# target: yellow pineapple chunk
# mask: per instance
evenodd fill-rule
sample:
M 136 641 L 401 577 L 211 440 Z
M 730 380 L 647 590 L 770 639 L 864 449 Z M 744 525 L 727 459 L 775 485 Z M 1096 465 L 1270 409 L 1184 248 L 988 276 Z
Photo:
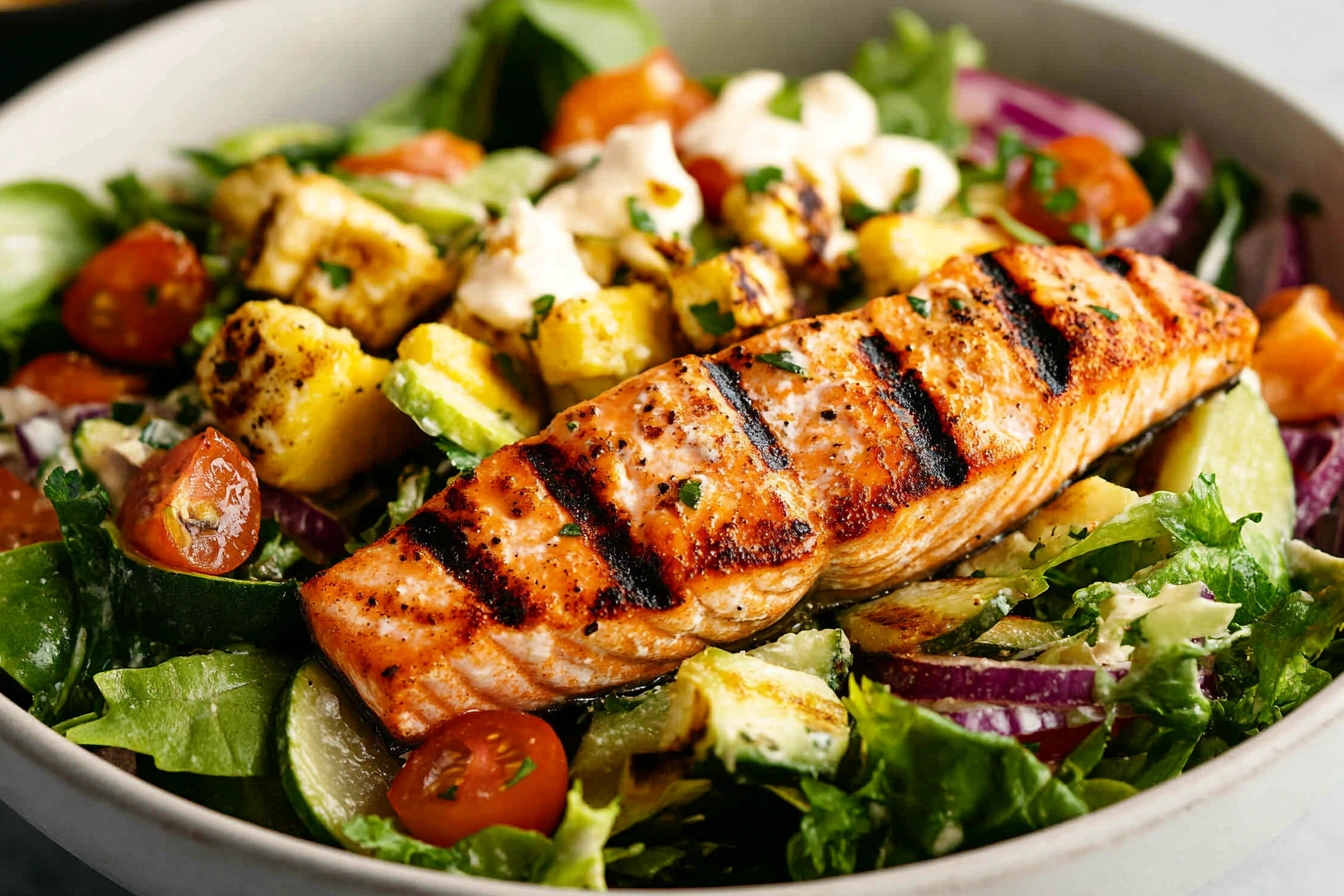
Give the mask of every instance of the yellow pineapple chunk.
M 234 171 L 222 180 L 216 192 L 211 211 L 212 217 L 221 223 L 227 235 L 244 243 L 251 240 L 265 216 L 273 207 L 277 201 L 293 184 L 294 177 L 287 162 L 279 156 L 270 156 Z
M 926 276 L 939 268 L 950 258 L 964 254 L 979 254 L 1006 246 L 1011 242 L 1001 229 L 973 218 L 946 220 L 915 214 L 890 214 L 875 217 L 863 224 L 858 233 L 858 259 L 864 278 L 866 291 L 874 296 L 907 292 Z
M 434 368 L 463 387 L 470 395 L 508 419 L 526 436 L 540 431 L 542 421 L 541 409 L 525 397 L 518 387 L 503 370 L 492 347 L 446 324 L 430 323 L 413 328 L 402 340 L 398 347 L 398 358 L 422 363 Z M 531 393 L 531 386 L 524 381 L 527 392 Z
M 758 243 L 775 252 L 791 272 L 816 285 L 828 288 L 837 284 L 840 270 L 848 264 L 847 253 L 852 246 L 852 235 L 845 231 L 838 201 L 832 189 L 799 176 L 785 180 L 777 180 L 757 191 L 748 191 L 744 182 L 737 183 L 725 194 L 722 207 L 723 220 L 744 244 Z
M 749 336 L 792 319 L 796 301 L 784 268 L 775 252 L 756 246 L 731 249 L 692 267 L 674 271 L 670 279 L 673 304 L 683 333 L 697 351 L 707 351 L 743 340 Z
M 249 288 L 286 298 L 313 311 L 333 326 L 347 327 L 361 342 L 376 350 L 391 347 L 412 324 L 441 301 L 453 289 L 455 276 L 421 228 L 399 220 L 390 212 L 359 195 L 334 178 L 316 172 L 296 176 L 288 189 L 281 193 L 257 237 L 260 247 L 246 281 Z
M 336 486 L 355 474 L 392 459 L 420 438 L 416 425 L 392 405 L 378 388 L 391 366 L 389 361 L 366 354 L 348 330 L 333 328 L 311 311 L 276 301 L 252 301 L 236 309 L 205 348 L 195 370 L 199 390 L 221 424 L 252 461 L 261 481 L 296 492 L 314 492 Z

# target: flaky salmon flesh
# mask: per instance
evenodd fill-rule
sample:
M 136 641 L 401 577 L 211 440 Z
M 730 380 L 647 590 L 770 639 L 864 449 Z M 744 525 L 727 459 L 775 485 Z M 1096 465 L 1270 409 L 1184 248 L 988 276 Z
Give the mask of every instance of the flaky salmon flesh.
M 775 623 L 807 594 L 852 601 L 928 575 L 1019 522 L 1091 463 L 1237 375 L 1253 354 L 1257 320 L 1240 301 L 1154 258 L 1123 250 L 1099 257 L 1077 248 L 1016 246 L 985 255 L 953 259 L 910 294 L 876 299 L 859 311 L 790 322 L 713 356 L 678 358 L 560 414 L 542 434 L 502 449 L 453 482 L 406 523 L 304 585 L 301 595 L 314 639 L 395 738 L 413 743 L 460 712 L 491 708 L 533 710 L 660 676 L 708 645 L 736 642 Z

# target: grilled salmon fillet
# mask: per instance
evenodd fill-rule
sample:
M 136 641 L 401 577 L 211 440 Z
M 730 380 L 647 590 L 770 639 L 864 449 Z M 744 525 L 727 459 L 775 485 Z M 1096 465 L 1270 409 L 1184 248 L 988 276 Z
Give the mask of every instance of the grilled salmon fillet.
M 672 360 L 558 416 L 543 433 L 499 451 L 451 484 L 405 524 L 305 584 L 301 595 L 315 641 L 397 739 L 416 743 L 437 724 L 470 709 L 532 709 L 664 674 L 707 645 L 737 641 L 774 623 L 810 591 L 840 600 L 864 597 L 927 574 L 1001 533 L 1049 498 L 1083 467 L 1235 376 L 1251 357 L 1258 324 L 1241 302 L 1158 259 L 1123 250 L 1099 258 L 1081 249 L 1017 246 L 981 256 L 954 259 L 908 295 L 878 298 L 859 311 L 792 322 L 712 356 Z

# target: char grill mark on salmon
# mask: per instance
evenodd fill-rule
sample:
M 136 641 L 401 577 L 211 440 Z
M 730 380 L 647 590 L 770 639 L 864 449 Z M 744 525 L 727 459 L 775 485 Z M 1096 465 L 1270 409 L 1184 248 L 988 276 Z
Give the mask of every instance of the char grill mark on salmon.
M 816 602 L 856 600 L 924 576 L 1013 526 L 1095 460 L 1234 377 L 1250 358 L 1256 319 L 1239 301 L 1157 260 L 1123 249 L 1098 258 L 1080 249 L 1018 246 L 984 256 L 955 258 L 916 288 L 917 304 L 901 296 L 874 299 L 858 311 L 785 324 L 711 357 L 674 360 L 560 414 L 544 433 L 498 452 L 433 498 L 411 521 L 303 586 L 304 607 L 317 643 L 396 738 L 414 743 L 456 713 L 485 708 L 535 709 L 657 677 L 709 644 L 730 644 L 770 627 L 806 595 Z M 805 378 L 758 360 L 763 354 L 788 351 L 807 371 Z M 681 501 L 680 488 L 696 481 L 700 499 Z

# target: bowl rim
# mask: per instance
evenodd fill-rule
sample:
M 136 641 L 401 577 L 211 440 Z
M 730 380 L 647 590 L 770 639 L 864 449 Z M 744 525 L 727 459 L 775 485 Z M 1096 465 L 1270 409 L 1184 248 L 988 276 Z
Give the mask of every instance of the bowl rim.
M 732 893 L 813 896 L 840 883 L 867 893 L 890 893 L 895 887 L 952 889 L 961 884 L 1008 877 L 1016 870 L 1044 859 L 1058 861 L 1142 834 L 1152 823 L 1239 784 L 1311 739 L 1344 712 L 1343 676 L 1277 723 L 1205 764 L 1117 804 L 1050 827 L 977 848 L 903 866 L 814 881 L 727 887 L 663 889 L 664 893 L 728 896 Z M 289 835 L 220 813 L 125 773 L 53 731 L 7 698 L 0 697 L 0 739 L 45 771 L 79 785 L 86 796 L 139 814 L 151 821 L 217 847 L 237 849 L 325 876 L 335 875 L 374 888 L 403 887 L 409 891 L 469 891 L 487 896 L 514 896 L 535 890 L 540 885 L 492 880 L 387 862 Z M 1179 32 L 1166 31 L 1129 10 L 1099 7 L 1083 0 L 1048 0 L 1095 17 L 1100 24 L 1131 29 L 1137 37 L 1163 44 L 1260 90 L 1344 148 L 1344 127 L 1319 116 L 1293 91 L 1242 67 L 1232 54 Z M 59 67 L 0 105 L 0 125 L 70 83 L 78 81 L 108 58 L 131 55 L 140 44 L 155 42 L 185 21 L 229 15 L 233 8 L 265 0 L 210 0 L 177 8 L 136 27 Z

